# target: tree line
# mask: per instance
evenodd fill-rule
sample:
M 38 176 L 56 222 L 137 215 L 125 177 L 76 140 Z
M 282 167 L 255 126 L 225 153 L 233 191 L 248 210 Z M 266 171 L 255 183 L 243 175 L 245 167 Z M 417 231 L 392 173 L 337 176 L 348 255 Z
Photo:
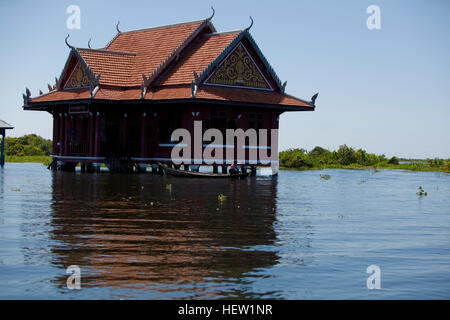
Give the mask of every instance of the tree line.
M 369 153 L 361 148 L 356 150 L 346 145 L 341 145 L 337 150 L 333 151 L 317 146 L 309 152 L 307 150 L 299 148 L 286 150 L 279 153 L 279 159 L 280 167 L 284 168 L 307 169 L 311 169 L 349 167 L 368 167 L 391 168 L 401 168 L 415 170 L 424 170 L 437 168 L 443 171 L 450 171 L 450 159 L 444 160 L 438 158 L 412 161 L 408 160 L 401 161 L 396 157 L 387 158 L 384 154 L 380 155 Z
M 52 140 L 46 139 L 35 134 L 31 134 L 18 137 L 5 137 L 5 154 L 8 156 L 20 157 L 29 156 L 50 156 L 52 149 Z

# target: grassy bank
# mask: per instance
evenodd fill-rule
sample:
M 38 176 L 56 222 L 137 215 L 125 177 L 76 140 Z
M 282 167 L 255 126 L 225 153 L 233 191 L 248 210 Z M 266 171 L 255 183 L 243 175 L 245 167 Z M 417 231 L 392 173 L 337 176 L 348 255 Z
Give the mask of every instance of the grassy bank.
M 10 156 L 6 155 L 5 157 L 5 161 L 8 162 L 23 163 L 27 162 L 38 163 L 43 163 L 43 164 L 48 166 L 50 163 L 52 159 L 50 156 Z
M 437 167 L 424 164 L 420 165 L 414 164 L 406 164 L 392 165 L 388 164 L 384 165 L 382 164 L 374 166 L 364 166 L 356 164 L 345 165 L 329 164 L 331 165 L 326 165 L 311 167 L 300 167 L 296 168 L 280 166 L 279 170 L 312 170 L 335 169 L 345 169 L 358 170 L 371 169 L 375 170 L 384 169 L 395 169 L 416 171 L 420 171 L 441 172 L 450 173 L 450 168 Z

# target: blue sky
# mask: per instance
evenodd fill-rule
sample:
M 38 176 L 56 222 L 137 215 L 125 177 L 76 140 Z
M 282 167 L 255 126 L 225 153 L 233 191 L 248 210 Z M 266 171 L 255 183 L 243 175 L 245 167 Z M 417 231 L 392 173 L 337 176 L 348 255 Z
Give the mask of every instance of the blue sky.
M 115 24 L 119 19 L 123 31 L 202 19 L 210 16 L 212 4 L 216 10 L 213 22 L 219 32 L 245 28 L 250 24 L 249 15 L 256 20 L 250 32 L 282 81 L 288 80 L 286 91 L 295 96 L 309 100 L 314 93 L 319 92 L 316 112 L 285 112 L 280 119 L 280 149 L 300 147 L 310 150 L 317 145 L 332 149 L 344 144 L 379 154 L 394 155 L 405 157 L 450 157 L 450 1 L 386 1 L 382 0 L 360 1 L 234 1 L 133 1 L 16 1 L 0 2 L 0 31 L 2 42 L 0 53 L 0 85 L 2 96 L 0 100 L 0 118 L 14 125 L 15 129 L 7 133 L 13 137 L 33 132 L 51 139 L 52 123 L 50 114 L 22 110 L 22 94 L 27 86 L 35 96 L 40 89 L 46 92 L 48 83 L 53 84 L 55 76 L 59 76 L 69 52 L 64 42 L 66 35 L 70 33 L 70 44 L 85 48 L 90 37 L 93 47 L 104 47 L 115 34 Z M 67 8 L 71 3 L 81 7 L 81 30 L 67 30 Z M 373 4 L 381 8 L 381 30 L 370 30 L 366 27 L 367 7 Z

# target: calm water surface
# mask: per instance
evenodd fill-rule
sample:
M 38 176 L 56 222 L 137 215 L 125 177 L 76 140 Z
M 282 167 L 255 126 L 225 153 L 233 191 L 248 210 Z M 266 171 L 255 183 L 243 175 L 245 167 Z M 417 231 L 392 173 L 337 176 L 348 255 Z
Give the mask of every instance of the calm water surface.
M 256 299 L 261 298 L 284 299 L 450 299 L 450 176 L 442 173 L 372 170 L 281 171 L 275 178 L 261 176 L 240 181 L 219 181 L 177 178 L 148 174 L 123 175 L 50 172 L 43 165 L 7 163 L 0 173 L 0 299 L 188 299 Z M 66 285 L 67 278 L 66 267 L 77 264 L 81 269 L 81 290 L 69 290 Z M 381 290 L 368 290 L 366 284 L 368 266 L 375 264 L 381 268 Z M 419 185 L 429 194 L 425 197 L 416 195 Z M 218 202 L 219 193 L 227 196 L 226 202 Z M 321 179 L 320 174 L 331 174 L 330 180 Z

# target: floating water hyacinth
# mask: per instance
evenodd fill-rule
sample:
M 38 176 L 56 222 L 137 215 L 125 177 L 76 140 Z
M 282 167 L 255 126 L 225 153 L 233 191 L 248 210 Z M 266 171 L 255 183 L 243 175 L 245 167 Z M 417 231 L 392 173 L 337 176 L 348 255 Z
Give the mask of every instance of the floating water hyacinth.
M 227 200 L 227 196 L 223 195 L 224 194 L 219 194 L 218 197 L 219 202 L 223 202 Z
M 320 178 L 326 180 L 328 180 L 332 177 L 328 174 L 324 174 L 326 175 L 320 175 Z
M 421 185 L 420 187 L 419 185 L 419 190 L 416 194 L 420 196 L 427 196 L 427 192 L 425 191 L 424 190 Z

